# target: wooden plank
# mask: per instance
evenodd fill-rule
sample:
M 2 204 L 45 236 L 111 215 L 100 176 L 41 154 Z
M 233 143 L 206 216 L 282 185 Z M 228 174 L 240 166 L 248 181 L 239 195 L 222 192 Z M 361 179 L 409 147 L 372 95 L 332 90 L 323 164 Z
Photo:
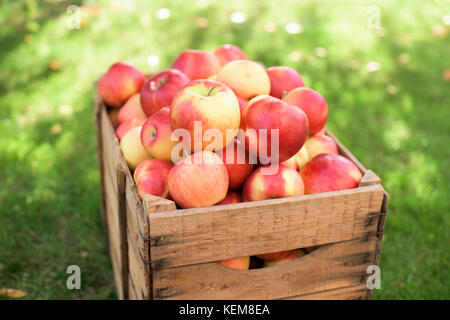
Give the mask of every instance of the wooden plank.
M 360 187 L 365 186 L 367 186 L 377 184 L 381 184 L 381 180 L 380 179 L 373 171 L 369 170 L 367 170 L 364 174 L 360 181 L 359 185 Z
M 132 281 L 138 298 L 141 299 L 150 299 L 150 276 L 148 230 L 140 230 L 138 224 L 139 216 L 143 215 L 143 207 L 130 173 L 128 171 L 125 178 L 127 178 L 126 189 L 127 218 L 128 244 L 128 252 L 130 273 L 130 277 Z
M 165 268 L 227 259 L 243 256 L 247 256 L 349 240 L 359 238 L 368 232 L 377 233 L 377 218 L 380 214 L 384 190 L 379 184 L 350 190 L 288 198 L 242 203 L 204 208 L 177 210 L 148 214 L 150 222 L 150 246 L 151 265 L 153 269 Z
M 129 292 L 129 300 L 140 300 L 138 296 L 134 287 L 134 284 L 131 278 L 131 276 L 130 274 L 128 279 L 129 283 L 129 286 L 128 284 Z
M 359 285 L 353 286 L 334 289 L 317 292 L 312 293 L 283 299 L 284 300 L 362 300 L 367 299 L 368 295 L 367 296 L 368 291 L 367 284 L 361 284 Z
M 122 289 L 123 291 L 122 296 L 124 300 L 128 299 L 128 274 L 129 270 L 128 259 L 127 227 L 126 206 L 126 198 L 125 191 L 126 185 L 125 170 L 128 170 L 128 168 L 123 168 L 120 164 L 117 168 L 117 188 L 118 192 L 117 196 L 118 206 L 118 214 L 119 236 L 120 245 L 121 265 L 121 271 Z
M 113 267 L 114 276 L 119 298 L 123 300 L 123 290 L 121 273 L 122 265 L 120 241 L 118 198 L 116 191 L 113 187 L 113 179 L 105 174 L 105 210 L 107 218 L 107 222 L 109 250 Z
M 115 249 L 111 247 L 110 251 L 110 255 L 113 267 L 114 283 L 115 281 L 116 291 L 117 295 L 120 300 L 123 300 L 123 296 L 122 279 L 120 269 L 121 262 L 118 260 L 121 259 L 117 256 L 117 252 L 113 250 Z
M 366 272 L 368 266 L 372 263 L 378 238 L 374 235 L 366 239 L 358 239 L 324 246 L 303 257 L 285 264 L 267 268 L 248 270 L 238 270 L 228 268 L 216 262 L 198 264 L 194 265 L 154 270 L 153 275 L 153 298 L 158 299 L 276 299 L 299 296 L 313 292 L 322 291 L 364 284 L 368 276 Z
M 136 250 L 131 250 L 131 247 L 128 252 L 129 258 L 129 275 L 138 299 L 150 299 L 150 275 L 148 269 L 148 263 L 144 263 L 141 257 L 136 255 Z

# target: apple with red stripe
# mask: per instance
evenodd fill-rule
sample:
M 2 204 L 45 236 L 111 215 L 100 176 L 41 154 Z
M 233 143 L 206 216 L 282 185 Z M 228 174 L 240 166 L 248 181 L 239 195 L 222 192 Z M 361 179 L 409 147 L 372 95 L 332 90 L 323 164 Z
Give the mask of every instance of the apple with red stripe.
M 136 127 L 142 127 L 146 121 L 148 119 L 146 118 L 134 118 L 132 119 L 127 121 L 119 125 L 115 132 L 119 142 L 121 141 L 124 135 L 132 129 Z
M 170 109 L 170 126 L 172 131 L 179 129 L 185 129 L 190 133 L 191 147 L 191 151 L 200 151 L 195 148 L 194 140 L 202 140 L 196 141 L 201 149 L 218 150 L 222 149 L 234 140 L 235 135 L 227 134 L 227 129 L 237 132 L 240 125 L 240 121 L 241 117 L 238 100 L 232 90 L 225 85 L 219 82 L 211 80 L 194 80 L 189 83 L 177 93 L 172 102 Z M 222 136 L 221 140 L 212 140 L 205 134 L 208 129 L 218 130 Z M 203 135 L 200 137 L 195 137 L 194 130 L 194 124 L 195 120 L 201 122 L 201 128 Z
M 300 196 L 304 194 L 304 185 L 300 174 L 295 170 L 279 163 L 275 168 L 276 172 L 272 174 L 264 174 L 263 169 L 270 166 L 262 166 L 253 171 L 244 183 L 242 194 L 244 201 L 254 201 L 278 198 L 283 198 L 287 197 Z
M 247 60 L 247 57 L 243 51 L 239 48 L 233 45 L 229 44 L 224 44 L 216 49 L 214 53 L 222 67 L 228 63 L 235 60 Z
M 168 175 L 170 171 L 173 166 L 173 164 L 167 161 L 155 159 L 149 159 L 140 163 L 135 170 L 133 175 L 140 197 L 143 198 L 144 194 L 149 194 L 160 197 L 166 198 L 170 198 L 168 188 Z
M 264 67 L 258 63 L 248 60 L 235 60 L 228 63 L 221 69 L 217 75 L 217 81 L 222 82 L 234 91 L 238 97 L 246 101 L 256 96 L 270 93 L 270 79 Z
M 297 107 L 304 111 L 308 118 L 310 131 L 310 135 L 314 135 L 323 129 L 327 121 L 328 115 L 328 107 L 327 103 L 323 97 L 317 92 L 309 88 L 304 87 L 300 87 L 292 90 L 287 93 L 283 100 L 289 104 Z
M 211 206 L 223 200 L 227 195 L 229 180 L 227 170 L 222 160 L 215 153 L 208 151 L 200 151 L 180 161 L 175 165 L 169 173 L 168 182 L 169 192 L 172 198 L 180 207 L 185 208 L 202 207 Z
M 141 133 L 141 141 L 144 147 L 153 158 L 168 161 L 172 161 L 172 150 L 178 143 L 178 141 L 172 141 L 171 136 L 172 136 L 172 132 L 170 128 L 170 109 L 166 107 L 161 109 L 148 118 L 148 119 L 143 126 Z
M 119 62 L 112 65 L 99 81 L 98 86 L 98 93 L 107 105 L 113 108 L 119 108 L 126 100 L 139 91 L 145 82 L 145 77 L 143 73 L 135 67 L 130 64 L 122 62 Z
M 251 161 L 249 156 L 241 142 L 235 139 L 232 143 L 228 144 L 224 149 L 216 151 L 216 153 L 224 162 L 228 172 L 229 178 L 229 190 L 236 190 L 241 187 L 248 176 L 253 170 L 255 161 Z
M 278 151 L 278 161 L 282 162 L 287 160 L 296 154 L 304 144 L 308 136 L 309 132 L 308 120 L 304 112 L 298 108 L 290 105 L 279 99 L 266 95 L 262 95 L 251 99 L 243 111 L 243 121 L 242 128 L 245 132 L 245 146 L 251 155 L 256 156 L 261 163 L 266 164 L 273 161 L 274 155 L 276 158 Z M 272 152 L 272 129 L 278 130 L 278 150 L 274 147 Z M 262 129 L 267 131 L 267 135 L 260 137 L 263 133 Z
M 308 138 L 305 144 L 308 154 L 310 160 L 319 154 L 324 153 L 338 154 L 338 149 L 336 144 L 334 140 L 328 136 L 324 135 L 317 134 Z
M 359 184 L 362 175 L 358 167 L 350 160 L 338 154 L 326 154 L 322 153 L 312 159 L 299 171 L 303 179 L 306 194 L 311 194 L 349 189 L 356 188 Z
M 302 78 L 300 74 L 295 70 L 289 67 L 283 66 L 275 66 L 267 69 L 267 73 L 270 79 L 271 86 L 270 95 L 277 98 L 281 99 L 284 92 L 288 92 L 298 87 L 304 87 L 304 83 Z
M 148 117 L 165 107 L 170 105 L 175 95 L 183 86 L 187 84 L 190 80 L 184 73 L 176 69 L 169 69 L 156 74 L 149 79 L 144 85 L 141 90 L 141 98 L 140 100 L 143 110 Z
M 178 69 L 186 75 L 192 80 L 202 79 L 206 79 L 215 74 L 219 72 L 220 68 L 220 64 L 215 55 L 211 52 L 200 50 L 185 50 L 177 57 L 172 67 L 174 69 Z
M 147 118 L 147 116 L 142 109 L 140 101 L 140 95 L 141 94 L 137 93 L 130 97 L 120 109 L 118 112 L 117 119 L 118 123 L 121 124 L 130 120 L 137 118 Z

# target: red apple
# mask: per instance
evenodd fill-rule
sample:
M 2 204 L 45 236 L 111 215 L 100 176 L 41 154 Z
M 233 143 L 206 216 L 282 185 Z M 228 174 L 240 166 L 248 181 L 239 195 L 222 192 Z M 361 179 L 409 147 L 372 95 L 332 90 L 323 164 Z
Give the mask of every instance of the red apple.
M 300 151 L 287 160 L 281 163 L 283 164 L 294 169 L 294 170 L 298 171 L 306 164 L 309 159 L 308 152 L 306 146 L 307 141 L 304 146 L 299 150 Z
M 248 176 L 253 170 L 255 161 L 250 161 L 249 156 L 241 142 L 235 139 L 234 142 L 229 144 L 223 149 L 215 152 L 224 162 L 228 172 L 229 178 L 229 190 L 236 190 L 240 188 L 243 184 L 245 180 Z
M 147 151 L 145 149 L 141 142 L 140 136 L 142 127 L 135 127 L 127 132 L 123 137 L 120 142 L 120 146 L 122 150 L 125 159 L 127 163 L 131 170 L 133 170 L 143 161 L 151 158 Z
M 307 116 L 299 108 L 293 107 L 279 99 L 267 95 L 263 95 L 250 100 L 244 110 L 242 115 L 243 121 L 242 128 L 245 132 L 245 146 L 251 155 L 257 156 L 262 164 L 273 163 L 278 155 L 278 161 L 282 162 L 287 160 L 298 152 L 305 142 L 309 132 Z M 278 139 L 271 135 L 278 132 Z M 271 146 L 274 141 L 275 145 Z
M 178 162 L 172 169 L 169 174 L 168 180 L 169 192 L 171 196 L 176 203 L 183 208 L 202 207 L 211 206 L 221 201 L 226 197 L 228 189 L 229 181 L 227 170 L 222 160 L 215 153 L 208 151 L 200 151 Z
M 129 64 L 121 62 L 119 62 L 112 65 L 106 73 L 101 78 L 98 84 L 98 92 L 107 105 L 114 108 L 119 107 L 130 97 L 141 89 L 145 81 L 145 77 L 143 73 L 133 66 Z
M 348 159 L 336 154 L 319 154 L 308 162 L 301 170 L 300 173 L 303 179 L 305 188 L 305 194 L 311 194 L 356 188 L 358 185 L 362 175 L 360 171 L 356 165 Z
M 270 267 L 283 264 L 301 257 L 305 256 L 305 252 L 304 251 L 300 249 L 298 249 L 291 251 L 291 253 L 289 255 L 279 259 L 271 260 L 266 260 L 264 263 L 264 267 Z
M 172 150 L 178 142 L 171 140 L 172 132 L 170 128 L 170 108 L 165 107 L 150 116 L 143 126 L 141 133 L 141 141 L 144 147 L 153 158 L 168 161 L 172 161 Z
M 317 92 L 309 88 L 301 87 L 289 91 L 283 100 L 287 103 L 291 105 L 296 106 L 303 110 L 306 114 L 308 118 L 310 130 L 310 135 L 314 135 L 323 129 L 327 121 L 328 115 L 328 108 L 327 103 L 323 97 Z
M 225 198 L 226 199 L 224 199 L 216 204 L 217 205 L 233 204 L 242 202 L 242 197 L 240 193 L 236 192 L 229 192 Z
M 147 116 L 150 116 L 162 108 L 170 105 L 175 95 L 183 86 L 187 84 L 190 80 L 184 73 L 176 69 L 169 69 L 154 75 L 145 83 L 141 90 L 141 98 L 140 100 L 143 110 Z
M 278 260 L 286 257 L 292 253 L 292 250 L 286 250 L 288 251 L 283 251 L 271 253 L 261 254 L 262 255 L 257 255 L 258 258 L 265 260 Z
M 239 48 L 233 45 L 229 44 L 224 44 L 216 49 L 214 53 L 218 60 L 221 66 L 225 66 L 228 62 L 236 60 L 247 60 L 247 57 L 243 51 Z
M 259 95 L 268 94 L 270 93 L 270 79 L 264 67 L 257 63 L 249 60 L 236 60 L 228 63 L 220 70 L 217 76 L 217 81 L 222 82 L 233 90 L 237 96 L 244 100 L 248 100 Z
M 202 149 L 215 150 L 220 150 L 233 141 L 238 129 L 240 125 L 240 113 L 238 101 L 234 93 L 228 87 L 221 83 L 211 80 L 196 80 L 189 83 L 182 89 L 177 94 L 174 98 L 170 110 L 170 126 L 173 132 L 177 129 L 184 129 L 188 131 L 191 139 L 191 150 L 198 151 Z M 208 136 L 207 130 L 217 133 L 221 135 L 220 137 Z M 202 125 L 197 132 L 195 125 L 195 121 Z M 230 135 L 227 131 L 234 133 Z
M 149 194 L 165 198 L 169 198 L 168 185 L 168 176 L 170 169 L 174 166 L 170 162 L 162 160 L 152 159 L 148 159 L 150 160 L 145 160 L 138 165 L 134 172 L 134 178 L 140 197 L 143 198 L 144 194 Z
M 304 83 L 302 78 L 300 74 L 295 70 L 289 67 L 283 66 L 275 66 L 267 69 L 267 73 L 270 79 L 271 84 L 271 88 L 270 95 L 277 98 L 281 99 L 283 95 L 283 92 L 288 92 L 298 87 L 304 87 Z
M 206 79 L 211 76 L 215 74 L 220 70 L 220 66 L 219 62 L 216 57 L 213 53 L 207 51 L 197 50 L 185 50 L 177 57 L 172 67 L 179 70 L 189 77 L 191 80 L 202 79 Z
M 130 97 L 120 109 L 118 113 L 117 119 L 119 124 L 121 124 L 130 120 L 137 118 L 146 118 L 147 116 L 143 111 L 141 106 L 140 99 L 140 95 L 141 94 L 137 93 Z
M 308 155 L 310 160 L 311 159 L 313 158 L 317 155 L 323 153 L 327 153 L 338 154 L 338 149 L 336 144 L 334 140 L 328 136 L 324 135 L 317 135 L 317 134 L 313 136 L 308 138 L 305 144 L 306 149 L 308 150 Z
M 136 127 L 142 127 L 146 121 L 148 119 L 146 118 L 135 118 L 123 123 L 119 125 L 115 132 L 117 137 L 119 141 L 120 142 L 124 135 L 130 130 Z
M 236 258 L 224 260 L 219 262 L 221 264 L 225 266 L 230 268 L 242 270 L 246 270 L 249 269 L 250 261 L 250 257 L 243 257 L 239 258 Z
M 287 197 L 300 196 L 304 194 L 304 187 L 302 179 L 299 173 L 295 170 L 279 163 L 276 174 L 264 174 L 263 168 L 268 166 L 264 166 L 260 167 L 251 173 L 244 184 L 242 193 L 243 201 L 254 201 Z

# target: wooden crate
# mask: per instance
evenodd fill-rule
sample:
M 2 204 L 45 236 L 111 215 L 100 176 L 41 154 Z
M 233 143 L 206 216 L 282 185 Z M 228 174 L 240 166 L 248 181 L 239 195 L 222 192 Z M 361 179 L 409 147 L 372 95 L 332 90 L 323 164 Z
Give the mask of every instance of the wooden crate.
M 113 267 L 119 299 L 369 299 L 372 293 L 367 287 L 366 282 L 369 275 L 366 270 L 369 265 L 378 265 L 387 208 L 388 195 L 384 190 L 379 179 L 372 171 L 367 169 L 327 130 L 328 135 L 336 141 L 340 154 L 352 160 L 364 174 L 359 186 L 355 189 L 296 197 L 192 209 L 176 210 L 174 202 L 159 197 L 147 196 L 141 202 L 129 168 L 126 164 L 105 107 L 95 88 L 94 95 L 101 177 L 102 195 L 101 213 Z M 322 245 L 319 249 L 299 259 L 274 267 L 250 270 L 237 270 L 228 268 L 216 262 L 225 259 L 313 246 Z

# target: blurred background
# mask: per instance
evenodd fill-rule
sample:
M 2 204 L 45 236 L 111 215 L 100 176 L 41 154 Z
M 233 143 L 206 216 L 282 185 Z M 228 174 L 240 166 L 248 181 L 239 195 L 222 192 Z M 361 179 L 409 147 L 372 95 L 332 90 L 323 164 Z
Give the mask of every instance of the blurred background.
M 116 61 L 129 61 L 147 74 L 169 68 L 179 52 L 187 48 L 212 50 L 226 42 L 241 47 L 250 59 L 262 62 L 265 66 L 288 65 L 299 71 L 308 86 L 320 92 L 328 102 L 330 113 L 327 126 L 356 156 L 364 165 L 378 174 L 391 197 L 381 258 L 381 290 L 375 290 L 374 299 L 450 299 L 449 201 L 450 185 L 450 104 L 450 0 L 361 1 L 253 1 L 249 0 L 107 1 L 61 1 L 53 0 L 5 1 L 0 2 L 0 299 L 8 298 L 5 289 L 20 289 L 18 296 L 33 299 L 116 299 L 110 261 L 105 248 L 105 238 L 101 228 L 99 175 L 93 114 L 93 83 Z M 66 268 L 73 264 L 81 266 L 82 290 L 68 290 Z

